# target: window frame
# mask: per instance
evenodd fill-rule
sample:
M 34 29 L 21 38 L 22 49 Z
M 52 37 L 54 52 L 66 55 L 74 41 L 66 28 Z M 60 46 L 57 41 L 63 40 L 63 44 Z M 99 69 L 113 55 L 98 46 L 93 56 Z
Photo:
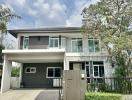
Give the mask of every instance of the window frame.
M 24 36 L 23 39 L 23 48 L 22 46 L 23 49 L 28 49 L 29 47 L 29 36 Z M 25 45 L 25 41 L 27 38 L 28 41 L 27 48 L 25 48 L 24 43 Z
M 100 39 L 96 38 L 88 38 L 88 52 L 92 53 L 95 53 L 100 52 Z M 95 49 L 91 52 L 90 51 L 89 44 L 89 40 L 92 40 L 94 45 L 93 48 Z M 98 41 L 99 45 L 99 51 L 96 51 L 95 41 Z
M 100 65 L 93 65 L 93 77 L 96 78 L 100 78 L 99 66 Z M 95 66 L 98 67 L 98 76 L 95 76 L 94 69 Z
M 46 78 L 61 78 L 62 76 L 61 74 L 60 77 L 55 77 L 55 69 L 58 68 L 61 70 L 60 75 L 62 72 L 62 68 L 60 67 L 47 67 L 46 74 Z M 48 74 L 48 69 L 53 69 L 53 77 L 49 77 Z
M 25 69 L 25 73 L 31 73 L 36 73 L 36 67 L 26 67 Z M 27 72 L 27 69 L 30 68 L 30 72 Z M 35 71 L 33 72 L 31 70 L 31 69 L 35 69 Z
M 81 38 L 72 38 L 71 42 L 71 52 L 73 52 L 78 53 L 83 52 L 83 39 Z M 82 47 L 81 51 L 79 51 L 78 47 L 76 52 L 74 51 L 73 50 L 73 43 L 72 42 L 75 41 L 77 42 L 78 41 L 81 40 L 82 42 Z
M 89 77 L 86 78 L 90 78 L 90 76 L 90 61 L 88 65 L 86 62 L 87 62 L 86 60 L 85 64 L 86 75 L 87 77 L 87 68 L 86 67 L 89 67 L 88 69 L 89 71 L 88 70 L 89 74 Z
M 53 49 L 51 48 L 59 48 L 59 40 L 59 36 L 51 36 L 50 35 L 49 40 L 49 48 Z M 56 39 L 58 40 L 58 46 L 56 47 L 50 47 L 51 40 L 50 42 L 51 39 L 53 39 L 51 38 Z

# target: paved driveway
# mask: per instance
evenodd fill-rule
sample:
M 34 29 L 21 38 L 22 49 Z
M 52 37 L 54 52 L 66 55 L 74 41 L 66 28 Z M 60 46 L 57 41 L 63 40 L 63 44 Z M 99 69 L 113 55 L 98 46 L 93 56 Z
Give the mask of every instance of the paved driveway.
M 11 90 L 2 94 L 0 94 L 0 100 L 58 100 L 59 96 L 59 91 L 57 90 L 53 90 L 39 89 L 23 89 L 21 90 Z

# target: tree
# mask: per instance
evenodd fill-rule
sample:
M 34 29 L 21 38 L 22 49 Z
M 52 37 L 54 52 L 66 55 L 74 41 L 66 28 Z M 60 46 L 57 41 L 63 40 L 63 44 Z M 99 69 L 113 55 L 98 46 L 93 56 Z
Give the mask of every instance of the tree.
M 7 27 L 7 25 L 12 19 L 17 18 L 21 18 L 21 17 L 17 15 L 10 10 L 10 8 L 9 8 L 4 5 L 0 4 L 0 27 L 1 35 L 1 39 L 0 44 L 2 44 L 3 37 L 3 33 L 6 33 Z
M 83 21 L 82 31 L 89 36 L 100 37 L 102 44 L 101 45 L 103 49 L 105 47 L 110 55 L 110 59 L 117 67 L 122 66 L 119 63 L 123 55 L 125 61 L 122 61 L 125 63 L 122 65 L 127 66 L 125 72 L 128 72 L 128 68 L 129 69 L 131 64 L 130 53 L 132 49 L 132 31 L 128 29 L 131 27 L 132 21 L 132 0 L 101 0 L 95 4 L 93 4 L 86 8 L 82 11 L 83 18 L 82 22 Z M 129 74 L 127 73 L 126 73 L 127 75 Z M 124 76 L 126 76 L 125 74 Z
M 2 49 L 4 49 L 3 42 L 2 43 L 3 39 L 3 34 L 6 33 L 7 28 L 7 24 L 13 19 L 15 18 L 19 18 L 21 17 L 13 13 L 10 9 L 11 8 L 9 8 L 4 5 L 0 4 L 0 62 L 2 62 Z

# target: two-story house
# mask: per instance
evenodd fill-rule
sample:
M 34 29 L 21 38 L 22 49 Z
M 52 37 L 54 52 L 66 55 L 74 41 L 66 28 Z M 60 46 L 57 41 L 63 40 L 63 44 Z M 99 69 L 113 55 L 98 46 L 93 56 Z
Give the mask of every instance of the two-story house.
M 85 70 L 88 78 L 92 77 L 97 78 L 107 77 L 111 77 L 113 70 L 113 69 L 108 60 L 108 55 L 107 51 L 101 49 L 100 46 L 101 41 L 100 41 L 99 37 L 87 37 L 87 35 L 81 33 L 81 28 L 79 27 L 64 27 L 62 28 L 49 28 L 27 29 L 9 30 L 9 33 L 13 35 L 13 36 L 17 38 L 17 49 L 15 50 L 3 50 L 4 58 L 4 64 L 2 81 L 1 92 L 3 92 L 9 90 L 10 86 L 10 76 L 11 72 L 12 62 L 13 61 L 21 63 L 21 84 L 26 88 L 53 88 L 54 86 L 54 79 L 56 78 L 63 77 L 62 74 L 63 70 L 74 70 L 73 66 L 74 62 L 80 64 L 80 70 Z

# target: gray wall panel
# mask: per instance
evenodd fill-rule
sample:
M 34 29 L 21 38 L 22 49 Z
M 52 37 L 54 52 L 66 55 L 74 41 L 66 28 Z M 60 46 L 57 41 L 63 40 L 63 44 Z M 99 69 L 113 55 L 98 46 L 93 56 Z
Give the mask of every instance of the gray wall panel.
M 27 63 L 23 64 L 23 69 L 22 82 L 26 88 L 53 88 L 53 79 L 47 78 L 46 77 L 46 73 L 47 67 L 62 67 L 63 65 L 63 63 Z M 25 73 L 25 68 L 28 67 L 36 67 L 36 73 Z
M 29 39 L 29 49 L 47 49 L 49 44 L 49 37 L 47 36 L 30 36 Z
M 49 43 L 49 37 L 47 36 L 30 36 L 29 39 L 29 45 L 48 45 Z
M 29 36 L 29 49 L 47 49 L 49 45 L 49 36 Z M 20 45 L 20 49 L 22 49 L 23 41 L 23 36 L 21 36 Z

